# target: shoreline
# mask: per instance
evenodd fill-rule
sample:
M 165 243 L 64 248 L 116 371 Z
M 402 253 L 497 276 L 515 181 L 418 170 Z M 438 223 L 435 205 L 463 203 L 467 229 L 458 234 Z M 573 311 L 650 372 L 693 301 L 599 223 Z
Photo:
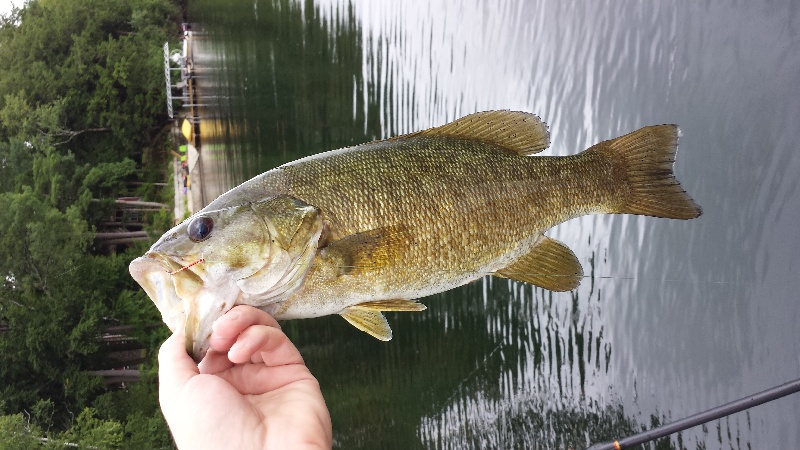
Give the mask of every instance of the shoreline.
M 172 179 L 174 191 L 173 208 L 173 220 L 175 226 L 203 207 L 202 203 L 199 203 L 196 194 L 201 191 L 202 173 L 198 165 L 200 159 L 200 155 L 193 145 L 187 144 L 187 161 L 188 175 L 186 175 L 181 158 L 174 156 L 170 162 L 168 170 L 172 171 Z M 187 186 L 184 185 L 184 180 L 188 180 Z
M 185 153 L 174 152 L 172 165 L 173 181 L 175 188 L 173 222 L 177 224 L 199 211 L 212 201 L 242 181 L 231 180 L 228 171 L 228 161 L 224 142 L 220 142 L 213 118 L 213 111 L 217 104 L 214 100 L 214 86 L 201 83 L 209 78 L 209 56 L 203 46 L 206 34 L 201 30 L 189 30 L 184 23 L 184 36 L 181 60 L 181 81 L 177 86 L 183 89 L 182 104 L 173 125 L 173 141 L 178 148 L 185 148 Z M 188 180 L 185 193 L 183 182 L 184 175 Z M 178 144 L 186 141 L 185 147 Z
M 183 98 L 182 112 L 187 112 L 184 108 L 188 105 L 188 114 L 179 114 L 173 125 L 173 136 L 182 136 L 186 138 L 187 144 L 178 146 L 181 152 L 177 153 L 173 151 L 173 157 L 169 164 L 172 171 L 174 191 L 173 224 L 177 225 L 200 209 L 204 206 L 202 164 L 200 150 L 200 126 L 198 117 L 195 72 L 193 57 L 193 41 L 194 33 L 184 25 L 184 38 L 181 61 L 181 80 L 178 85 L 183 89 Z

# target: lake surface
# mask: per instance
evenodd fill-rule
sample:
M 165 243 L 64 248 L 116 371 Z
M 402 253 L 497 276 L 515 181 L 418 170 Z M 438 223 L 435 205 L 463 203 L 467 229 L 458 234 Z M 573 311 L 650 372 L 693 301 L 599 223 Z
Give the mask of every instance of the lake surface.
M 189 16 L 205 34 L 196 41 L 195 54 L 202 104 L 202 153 L 207 200 L 255 175 L 301 156 L 439 125 L 478 110 L 509 109 L 534 112 L 549 124 L 552 144 L 546 155 L 571 155 L 599 142 L 651 124 L 680 123 L 682 134 L 675 170 L 680 182 L 705 210 L 699 220 L 683 221 L 627 216 L 589 216 L 569 221 L 547 233 L 574 249 L 588 276 L 575 292 L 553 293 L 507 280 L 489 278 L 424 300 L 426 312 L 388 314 L 395 338 L 386 344 L 376 341 L 335 317 L 287 322 L 285 326 L 320 382 L 333 418 L 335 445 L 340 448 L 578 448 L 668 422 L 800 377 L 800 56 L 800 4 L 792 0 L 746 2 L 536 1 L 247 1 L 191 0 Z M 731 449 L 795 448 L 800 439 L 800 395 L 796 394 L 681 433 L 661 445 L 684 448 Z

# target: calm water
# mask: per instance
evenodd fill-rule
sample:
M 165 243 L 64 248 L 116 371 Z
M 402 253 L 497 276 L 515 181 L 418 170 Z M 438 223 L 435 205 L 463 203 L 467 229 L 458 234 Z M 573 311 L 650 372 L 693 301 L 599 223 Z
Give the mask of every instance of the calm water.
M 396 313 L 388 317 L 396 336 L 390 343 L 378 343 L 336 317 L 290 322 L 285 325 L 320 381 L 333 416 L 335 441 L 339 448 L 578 448 L 700 411 L 800 377 L 800 101 L 800 9 L 794 0 L 748 2 L 526 1 L 249 1 L 191 0 L 190 18 L 208 32 L 196 45 L 204 108 L 202 126 L 206 200 L 258 173 L 309 154 L 434 126 L 478 110 L 513 109 L 538 113 L 550 126 L 552 146 L 545 154 L 566 155 L 649 124 L 679 123 L 683 132 L 675 171 L 685 187 L 705 209 L 702 218 L 688 222 L 626 216 L 590 216 L 570 221 L 547 233 L 571 246 L 590 275 L 574 293 L 554 293 L 491 277 L 423 301 L 430 307 L 423 313 Z M 677 447 L 719 449 L 795 448 L 800 440 L 800 394 L 684 432 L 667 443 Z

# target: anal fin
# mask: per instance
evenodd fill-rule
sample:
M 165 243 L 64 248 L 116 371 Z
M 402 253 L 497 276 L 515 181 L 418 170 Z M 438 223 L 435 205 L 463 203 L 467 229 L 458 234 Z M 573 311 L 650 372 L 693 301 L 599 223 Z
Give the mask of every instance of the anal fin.
M 582 268 L 576 256 L 565 244 L 543 235 L 532 250 L 509 266 L 496 272 L 495 275 L 532 284 L 553 291 L 568 291 L 577 288 L 583 275 Z

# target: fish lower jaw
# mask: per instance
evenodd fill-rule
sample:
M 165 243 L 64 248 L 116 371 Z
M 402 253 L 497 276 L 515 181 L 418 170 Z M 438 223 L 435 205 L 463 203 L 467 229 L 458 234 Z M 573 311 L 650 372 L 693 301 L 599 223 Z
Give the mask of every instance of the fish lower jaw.
M 176 293 L 173 278 L 166 269 L 169 268 L 160 260 L 147 256 L 137 258 L 130 263 L 129 270 L 132 276 L 142 287 L 148 296 L 158 309 L 165 324 L 174 332 L 185 322 L 184 302 Z

